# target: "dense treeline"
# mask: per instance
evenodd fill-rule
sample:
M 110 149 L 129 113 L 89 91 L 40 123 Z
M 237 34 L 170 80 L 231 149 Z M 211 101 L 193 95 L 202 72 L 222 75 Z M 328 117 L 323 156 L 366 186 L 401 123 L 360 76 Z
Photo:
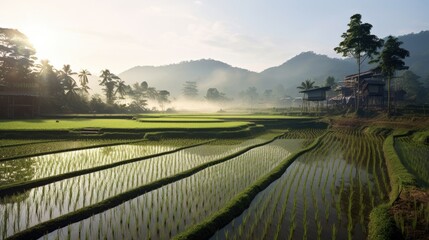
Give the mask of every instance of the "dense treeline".
M 70 65 L 66 64 L 60 69 L 56 69 L 50 64 L 48 60 L 42 60 L 38 62 L 35 56 L 36 50 L 25 35 L 17 30 L 13 29 L 0 28 L 0 90 L 9 94 L 35 94 L 41 96 L 41 101 L 40 108 L 41 113 L 135 113 L 149 111 L 147 101 L 151 99 L 157 102 L 162 110 L 164 110 L 164 104 L 169 101 L 169 92 L 165 90 L 157 90 L 153 87 L 149 87 L 146 82 L 138 83 L 131 86 L 128 85 L 116 75 L 107 69 L 101 71 L 99 77 L 99 84 L 103 87 L 104 97 L 97 94 L 90 96 L 89 77 L 91 74 L 88 70 L 84 69 L 77 73 L 73 71 Z M 131 100 L 125 103 L 119 103 L 116 100 L 124 99 L 127 95 Z

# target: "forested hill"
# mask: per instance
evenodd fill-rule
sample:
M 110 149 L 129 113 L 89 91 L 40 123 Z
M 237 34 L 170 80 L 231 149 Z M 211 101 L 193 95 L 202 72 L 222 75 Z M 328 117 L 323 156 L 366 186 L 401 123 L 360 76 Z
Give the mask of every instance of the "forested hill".
M 275 86 L 282 83 L 289 95 L 296 91 L 296 87 L 304 80 L 309 79 L 316 81 L 317 85 L 321 85 L 328 76 L 333 76 L 337 81 L 341 79 L 346 75 L 348 75 L 357 71 L 356 63 L 352 59 L 344 60 L 335 58 L 331 58 L 325 55 L 320 55 L 313 52 L 304 52 L 287 61 L 279 66 L 267 69 L 260 73 L 260 79 L 266 83 L 266 86 Z
M 234 67 L 222 62 L 210 59 L 200 59 L 202 60 L 191 61 L 187 61 L 176 64 L 155 67 L 153 66 L 140 66 L 134 67 L 118 75 L 129 84 L 145 81 L 151 86 L 155 87 L 158 89 L 166 89 L 176 96 L 181 93 L 182 85 L 187 81 L 196 81 L 200 92 L 199 95 L 205 95 L 206 90 L 209 88 L 217 88 L 219 90 L 228 94 L 234 94 L 240 86 L 255 85 L 258 79 L 258 73 L 243 69 Z
M 320 85 L 329 76 L 333 76 L 337 81 L 341 80 L 344 76 L 357 72 L 357 67 L 354 59 L 348 59 L 332 58 L 312 52 L 303 52 L 285 62 L 281 65 L 269 68 L 259 73 L 253 72 L 245 69 L 234 67 L 222 62 L 210 59 L 205 59 L 193 61 L 189 61 L 163 66 L 140 66 L 134 67 L 118 75 L 129 84 L 145 81 L 151 86 L 161 89 L 165 89 L 171 92 L 174 97 L 180 95 L 183 84 L 187 81 L 193 81 L 197 82 L 200 96 L 204 96 L 208 88 L 217 88 L 228 95 L 234 95 L 246 89 L 251 86 L 255 86 L 261 92 L 267 89 L 273 89 L 284 88 L 285 94 L 296 95 L 296 87 L 303 81 L 310 78 Z M 410 34 L 398 37 L 400 41 L 404 42 L 403 47 L 410 51 L 410 57 L 406 59 L 406 63 L 414 73 L 424 78 L 429 77 L 429 31 L 424 31 L 414 34 Z M 366 63 L 362 68 L 363 71 L 371 68 Z
M 204 96 L 208 88 L 216 88 L 230 96 L 235 95 L 251 86 L 255 86 L 261 91 L 278 88 L 284 88 L 286 94 L 294 94 L 297 85 L 305 79 L 312 79 L 322 83 L 327 76 L 333 76 L 337 79 L 341 79 L 346 75 L 355 72 L 356 66 L 354 61 L 350 61 L 331 58 L 324 55 L 319 55 L 312 52 L 306 52 L 298 55 L 277 67 L 270 68 L 259 73 L 253 72 L 243 69 L 233 67 L 223 62 L 212 60 L 202 60 L 182 62 L 177 64 L 156 67 L 152 66 L 138 66 L 130 69 L 118 75 L 129 84 L 145 81 L 151 86 L 161 89 L 166 89 L 171 92 L 173 96 L 180 96 L 183 84 L 187 81 L 193 81 L 197 82 L 200 96 Z
M 429 76 L 429 31 L 423 31 L 416 34 L 409 34 L 397 37 L 403 43 L 402 47 L 406 49 L 410 52 L 410 57 L 405 59 L 406 65 L 410 66 L 410 70 L 422 77 L 426 77 Z

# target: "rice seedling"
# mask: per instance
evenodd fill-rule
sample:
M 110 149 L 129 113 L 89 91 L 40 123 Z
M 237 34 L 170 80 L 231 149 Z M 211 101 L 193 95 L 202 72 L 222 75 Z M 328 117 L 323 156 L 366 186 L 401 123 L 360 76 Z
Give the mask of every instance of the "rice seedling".
M 409 172 L 416 176 L 419 184 L 425 187 L 429 186 L 429 161 L 427 161 L 429 154 L 429 145 L 418 142 L 413 141 L 411 136 L 403 136 L 405 137 L 396 138 L 394 143 L 396 151 L 402 162 Z
M 104 212 L 96 215 L 104 221 L 114 221 L 114 226 L 117 226 L 116 231 L 123 233 L 135 234 L 136 229 L 131 229 L 124 226 L 124 222 L 130 221 L 130 225 L 140 226 L 151 225 L 149 229 L 157 229 L 149 233 L 151 239 L 162 239 L 174 236 L 174 234 L 180 232 L 207 217 L 211 214 L 217 211 L 228 201 L 247 186 L 271 170 L 289 153 L 283 148 L 279 147 L 277 141 L 271 144 L 254 149 L 226 162 L 214 166 L 206 169 L 192 176 L 170 184 L 134 199 L 126 202 L 119 206 Z M 78 227 L 80 223 L 71 224 L 72 232 L 79 231 Z M 140 214 L 137 219 L 137 222 L 133 222 L 135 218 L 130 217 L 131 214 Z M 235 232 L 239 232 L 239 227 L 232 224 L 232 228 Z M 83 221 L 85 225 L 89 225 L 88 221 L 93 221 L 89 219 Z M 151 212 L 152 217 L 147 217 L 146 212 Z M 101 226 L 102 232 L 106 231 L 105 226 Z M 90 237 L 95 237 L 95 235 L 90 233 Z M 181 196 L 184 199 L 177 201 Z M 264 212 L 261 216 L 269 212 Z M 178 223 L 183 221 L 183 225 Z M 224 233 L 225 237 L 229 234 Z M 172 218 L 173 215 L 178 217 Z
M 172 150 L 177 148 L 202 142 L 202 140 L 181 140 L 173 139 L 171 140 L 165 140 L 161 143 L 154 141 L 144 141 L 140 143 L 128 144 L 124 144 L 106 147 L 95 148 L 59 153 L 45 155 L 15 160 L 11 160 L 0 163 L 0 172 L 2 176 L 0 179 L 0 184 L 8 184 L 20 182 L 24 180 L 30 180 L 43 178 L 94 167 L 105 165 L 129 159 L 146 156 Z M 20 172 L 15 172 L 18 168 Z
M 113 140 L 115 139 L 87 140 L 89 139 L 65 140 L 60 139 L 55 141 L 49 140 L 50 141 L 42 140 L 33 142 L 29 142 L 32 144 L 18 144 L 0 147 L 0 161 L 11 158 L 11 159 L 15 159 L 25 157 L 31 155 L 39 155 L 46 154 L 52 152 L 67 151 L 75 149 L 83 148 L 87 148 L 100 146 L 107 145 L 112 145 L 130 142 L 130 140 Z
M 248 209 L 214 235 L 212 239 L 294 239 L 298 238 L 319 239 L 360 239 L 366 236 L 367 217 L 372 207 L 386 200 L 389 186 L 381 147 L 384 137 L 351 129 L 338 129 L 327 134 L 317 147 L 296 159 L 281 177 L 257 195 Z M 190 176 L 156 189 L 89 218 L 59 229 L 44 236 L 47 239 L 101 239 L 169 239 L 216 213 L 235 196 L 272 169 L 291 152 L 301 148 L 313 138 L 322 134 L 325 130 L 302 129 L 289 131 L 283 138 L 261 147 L 256 148 L 232 159 L 205 169 Z M 247 147 L 263 142 L 267 135 L 256 139 L 242 139 L 220 140 L 186 150 L 64 180 L 32 189 L 24 194 L 14 196 L 15 201 L 1 200 L 0 205 L 0 236 L 4 238 L 43 222 L 94 204 L 138 186 L 179 173 L 238 151 Z M 63 172 L 95 166 L 163 150 L 163 146 L 173 148 L 184 144 L 184 142 L 160 145 L 148 150 L 149 142 L 138 144 L 98 148 L 98 155 L 89 155 L 92 149 L 35 157 L 31 160 L 37 162 L 34 177 L 51 176 Z M 429 219 L 429 207 L 415 206 L 420 219 Z
M 357 239 L 366 238 L 365 227 L 359 225 L 366 225 L 371 206 L 362 206 L 370 194 L 377 197 L 373 200 L 375 205 L 387 199 L 385 194 L 388 190 L 383 189 L 384 184 L 379 184 L 379 189 L 370 187 L 375 184 L 375 179 L 384 177 L 377 171 L 375 176 L 366 166 L 383 162 L 382 156 L 376 153 L 375 149 L 380 148 L 384 139 L 370 134 L 366 134 L 353 130 L 341 130 L 337 132 L 333 132 L 327 135 L 320 146 L 298 158 L 288 169 L 279 180 L 273 183 L 271 187 L 259 195 L 272 196 L 267 191 L 278 191 L 283 192 L 277 195 L 282 196 L 283 200 L 271 197 L 255 200 L 255 206 L 253 202 L 243 216 L 253 216 L 253 212 L 259 212 L 261 208 L 269 208 L 263 211 L 271 213 L 269 219 L 281 219 L 268 225 L 262 218 L 251 218 L 246 221 L 246 225 L 250 225 L 255 229 L 264 229 L 264 232 L 275 232 L 272 239 L 295 239 L 299 238 L 318 239 L 330 238 L 335 239 L 342 239 L 346 238 Z M 229 229 L 229 234 L 237 238 L 238 233 L 233 231 L 228 225 L 222 229 Z M 251 237 L 261 239 L 271 235 L 261 235 L 255 234 Z M 288 187 L 284 187 L 283 182 L 292 182 Z M 374 144 L 374 151 L 368 147 Z M 321 209 L 325 209 L 324 214 L 320 214 Z M 214 237 L 222 233 L 221 229 Z M 325 190 L 330 185 L 330 191 Z M 323 229 L 332 229 L 329 232 Z M 283 203 L 280 208 L 278 203 Z M 243 215 L 236 219 L 242 219 Z M 380 183 L 383 179 L 378 179 Z
M 132 188 L 185 170 L 213 160 L 228 155 L 246 147 L 263 142 L 263 139 L 251 139 L 232 142 L 220 140 L 214 143 L 198 147 L 201 150 L 190 149 L 167 155 L 110 169 L 65 180 L 46 185 L 42 187 L 32 189 L 29 193 L 37 197 L 31 200 L 27 199 L 23 203 L 32 206 L 37 206 L 41 205 L 45 208 L 38 208 L 30 207 L 32 216 L 40 216 L 37 218 L 30 218 L 31 223 L 27 226 L 32 226 L 41 222 L 76 210 L 95 203 L 107 198 L 118 194 Z M 24 217 L 22 212 L 14 212 L 14 221 L 18 221 Z M 14 208 L 15 203 L 0 205 L 0 212 L 7 208 Z M 22 228 L 12 230 L 7 231 L 13 233 L 24 230 Z M 53 209 L 52 214 L 49 214 L 49 209 Z M 87 194 L 80 194 L 81 190 Z M 63 204 L 68 202 L 74 205 Z M 207 149 L 210 154 L 206 154 Z

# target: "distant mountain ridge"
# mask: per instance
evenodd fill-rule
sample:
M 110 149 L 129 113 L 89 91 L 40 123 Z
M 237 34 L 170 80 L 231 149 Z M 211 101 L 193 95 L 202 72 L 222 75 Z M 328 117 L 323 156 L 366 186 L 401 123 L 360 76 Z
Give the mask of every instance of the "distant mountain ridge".
M 410 52 L 410 57 L 405 59 L 405 64 L 411 68 L 409 69 L 421 77 L 425 77 L 429 76 L 429 31 L 422 31 L 419 33 L 415 33 L 399 36 L 398 39 L 403 42 L 402 47 L 406 49 Z
M 140 66 L 134 67 L 118 75 L 129 84 L 139 82 L 146 81 L 150 86 L 154 86 L 158 89 L 165 89 L 169 91 L 174 95 L 180 95 L 182 85 L 187 81 L 193 81 L 197 82 L 200 96 L 204 96 L 208 88 L 218 88 L 218 90 L 231 94 L 235 93 L 229 86 L 232 82 L 235 84 L 255 84 L 258 78 L 258 73 L 244 69 L 233 67 L 225 63 L 211 59 L 200 59 L 202 60 L 187 61 L 176 64 L 155 67 L 153 66 Z
M 288 94 L 292 92 L 296 92 L 296 86 L 300 85 L 301 82 L 307 79 L 313 80 L 320 85 L 329 76 L 333 76 L 337 81 L 342 79 L 346 75 L 348 75 L 356 71 L 356 65 L 353 61 L 348 61 L 335 58 L 331 58 L 325 55 L 320 55 L 313 52 L 303 52 L 279 66 L 266 69 L 260 73 L 260 78 L 268 84 L 265 85 L 273 87 L 279 84 L 283 84 L 286 89 Z
M 217 88 L 228 95 L 233 96 L 249 87 L 253 86 L 257 87 L 260 93 L 267 89 L 275 89 L 282 85 L 285 90 L 285 93 L 296 97 L 297 93 L 296 88 L 303 80 L 310 79 L 316 81 L 317 84 L 321 85 L 328 76 L 332 76 L 338 81 L 342 80 L 344 76 L 357 72 L 357 67 L 354 59 L 348 59 L 332 58 L 312 52 L 304 52 L 299 54 L 280 65 L 269 68 L 259 73 L 236 67 L 233 67 L 223 62 L 211 59 L 204 59 L 184 62 L 162 66 L 137 66 L 123 72 L 119 76 L 128 84 L 145 81 L 151 86 L 161 89 L 165 89 L 171 92 L 173 96 L 180 96 L 183 84 L 187 81 L 193 81 L 197 82 L 200 97 L 204 96 L 208 88 Z M 404 43 L 402 47 L 410 51 L 410 57 L 404 60 L 413 72 L 422 77 L 427 77 L 429 73 L 429 31 L 421 31 L 423 32 L 409 34 L 397 37 Z M 362 69 L 363 71 L 372 67 L 365 63 Z

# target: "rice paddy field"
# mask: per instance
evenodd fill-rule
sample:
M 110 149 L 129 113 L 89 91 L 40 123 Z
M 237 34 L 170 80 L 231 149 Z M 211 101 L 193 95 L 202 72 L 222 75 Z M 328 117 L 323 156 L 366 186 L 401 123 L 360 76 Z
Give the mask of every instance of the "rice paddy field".
M 367 234 L 368 215 L 372 208 L 388 198 L 389 186 L 381 150 L 383 136 L 366 135 L 359 131 L 343 130 L 329 133 L 319 146 L 298 158 L 294 162 L 281 177 L 258 195 L 244 213 L 215 234 L 212 239 L 364 239 Z
M 367 239 L 368 233 L 369 213 L 378 205 L 389 202 L 389 195 L 392 189 L 383 150 L 383 144 L 387 136 L 386 132 L 366 132 L 360 129 L 346 128 L 323 129 L 317 128 L 284 128 L 266 130 L 247 137 L 224 138 L 164 138 L 160 140 L 94 139 L 79 140 L 21 139 L 0 139 L 0 239 L 249 239 Z M 403 136 L 396 139 L 394 147 L 405 167 L 416 176 L 422 184 L 429 184 L 427 158 L 429 153 L 427 145 L 413 141 L 411 136 Z M 166 126 L 170 124 L 191 124 L 195 116 L 182 115 L 174 117 L 147 115 L 134 119 L 133 124 L 160 124 Z M 250 122 L 235 122 L 240 117 L 218 118 L 204 114 L 195 124 L 212 124 L 213 128 L 236 127 Z M 429 218 L 429 207 L 419 206 L 420 218 Z M 13 129 L 22 129 L 30 125 L 17 122 Z M 193 233 L 210 229 L 210 235 L 197 235 Z M 44 127 L 57 124 L 48 121 Z M 71 126 L 78 121 L 70 121 Z M 401 221 L 398 215 L 397 224 Z

